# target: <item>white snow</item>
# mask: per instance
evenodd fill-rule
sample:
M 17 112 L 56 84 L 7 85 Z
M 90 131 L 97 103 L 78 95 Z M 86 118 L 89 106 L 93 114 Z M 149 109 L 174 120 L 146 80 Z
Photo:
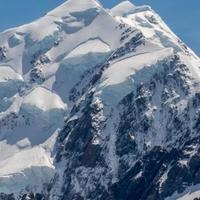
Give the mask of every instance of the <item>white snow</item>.
M 135 84 L 145 81 L 157 68 L 152 66 L 156 65 L 157 62 L 167 58 L 172 55 L 173 52 L 171 48 L 167 49 L 165 49 L 153 52 L 146 53 L 142 53 L 138 55 L 130 55 L 130 57 L 124 58 L 113 63 L 111 65 L 104 73 L 102 77 L 100 87 L 99 85 L 99 90 L 103 91 L 101 95 L 102 95 L 105 102 L 111 105 L 115 104 L 115 103 L 119 102 L 120 99 L 134 89 Z M 137 74 L 136 78 L 133 76 Z M 112 96 L 108 94 L 112 93 Z
M 68 54 L 77 47 L 87 41 L 91 41 L 97 38 L 107 45 L 113 50 L 119 44 L 120 32 L 115 28 L 118 24 L 96 1 L 92 0 L 78 1 L 80 0 L 70 0 L 72 1 L 67 1 L 62 5 L 46 15 L 31 23 L 20 27 L 11 29 L 0 34 L 0 44 L 7 46 L 7 58 L 6 63 L 10 65 L 16 72 L 22 75 L 26 74 L 31 68 L 28 60 L 30 55 L 32 56 L 39 51 L 48 49 L 47 55 L 51 58 L 52 62 L 48 65 L 48 69 L 45 69 L 45 75 L 50 76 L 59 68 L 58 64 L 62 59 L 62 57 Z M 13 39 L 13 34 L 15 39 L 16 37 L 20 38 L 20 44 L 10 48 L 8 44 L 9 37 Z M 70 33 L 70 29 L 72 29 L 72 33 Z M 54 46 L 57 42 L 58 46 Z M 101 45 L 104 49 L 103 43 Z M 107 52 L 107 47 L 105 45 L 106 50 Z
M 168 168 L 166 172 L 160 177 L 159 183 L 159 187 L 162 188 L 163 183 L 164 184 L 168 177 L 168 175 L 170 168 Z
M 116 6 L 111 9 L 111 11 L 112 15 L 117 16 L 123 16 L 123 15 L 131 13 L 135 11 L 136 7 L 136 6 L 129 1 L 124 1 L 122 2 Z
M 7 107 L 8 108 L 11 103 L 11 99 L 9 99 L 18 92 L 20 87 L 24 84 L 24 82 L 23 78 L 20 74 L 16 72 L 9 66 L 0 65 L 0 103 L 2 103 L 0 106 L 0 110 L 4 111 Z
M 51 168 L 53 168 L 52 162 L 46 157 L 46 153 L 43 148 L 39 147 L 35 147 L 35 148 L 25 150 L 21 152 L 15 154 L 7 159 L 4 160 L 0 162 L 0 167 L 1 169 L 0 174 L 1 178 L 3 176 L 7 176 L 23 171 L 24 169 L 29 168 L 32 166 L 39 166 L 37 167 L 43 166 L 47 166 Z
M 23 80 L 22 76 L 14 71 L 11 67 L 7 66 L 1 66 L 0 64 L 0 84 L 3 83 L 14 80 L 17 81 L 23 81 Z
M 200 185 L 198 184 L 187 188 L 184 193 L 178 194 L 177 192 L 172 195 L 172 196 L 165 199 L 166 200 L 194 200 L 195 198 L 199 198 L 200 196 Z
M 8 43 L 10 48 L 13 48 L 23 42 L 23 37 L 19 34 L 15 33 L 9 38 Z
M 69 93 L 76 84 L 82 81 L 78 88 L 81 92 L 90 80 L 88 75 L 83 80 L 82 75 L 89 71 L 95 71 L 97 66 L 104 64 L 109 55 L 123 44 L 120 40 L 122 33 L 128 28 L 137 29 L 145 36 L 145 44 L 141 45 L 132 53 L 127 54 L 121 58 L 111 62 L 109 67 L 103 71 L 102 77 L 94 88 L 100 109 L 102 109 L 93 125 L 97 130 L 98 134 L 92 143 L 98 145 L 102 142 L 101 137 L 108 138 L 107 160 L 112 174 L 112 181 L 116 182 L 118 178 L 119 159 L 116 150 L 117 135 L 115 126 L 119 123 L 117 110 L 111 111 L 122 98 L 134 89 L 136 84 L 147 80 L 160 67 L 159 62 L 165 60 L 175 52 L 179 52 L 182 60 L 189 66 L 195 80 L 199 83 L 199 59 L 190 49 L 186 50 L 184 46 L 154 11 L 147 6 L 138 7 L 126 0 L 109 11 L 102 8 L 99 2 L 94 0 L 69 0 L 46 15 L 29 24 L 8 30 L 0 34 L 0 44 L 6 47 L 6 58 L 0 62 L 0 120 L 6 119 L 5 124 L 0 127 L 0 192 L 11 193 L 18 193 L 22 188 L 31 187 L 35 191 L 41 190 L 44 184 L 49 182 L 54 175 L 55 171 L 53 160 L 55 143 L 59 131 L 63 126 L 63 122 L 70 112 L 73 106 L 85 98 L 85 94 L 75 103 L 69 100 Z M 43 63 L 40 67 L 44 82 L 30 83 L 30 72 L 37 62 L 37 54 L 49 56 L 50 60 L 49 64 Z M 164 136 L 162 132 L 154 143 L 152 138 L 148 138 L 147 142 L 151 145 L 160 144 Z M 191 189 L 183 200 L 189 199 L 200 194 L 198 190 Z M 116 115 L 107 121 L 108 126 L 102 131 L 101 124 L 110 113 Z M 89 169 L 82 170 L 84 176 L 88 177 Z M 162 128 L 158 121 L 154 128 L 161 130 Z M 130 134 L 131 140 L 137 140 L 136 134 Z M 62 175 L 64 167 L 55 170 Z M 76 188 L 79 192 L 80 186 L 74 178 Z M 96 175 L 101 176 L 101 169 L 96 169 Z M 132 156 L 127 156 L 127 160 L 132 164 Z M 12 113 L 16 114 L 17 118 L 8 117 Z M 125 23 L 125 28 L 119 29 L 121 23 Z M 166 174 L 161 178 L 161 183 L 167 178 Z M 103 179 L 102 184 L 106 185 L 108 181 Z M 130 34 L 126 41 L 134 35 Z M 194 151 L 185 153 L 196 153 L 195 148 Z M 110 110 L 109 114 L 103 112 Z M 180 161 L 185 165 L 185 161 Z M 88 187 L 93 187 L 88 183 Z
M 29 94 L 24 98 L 23 103 L 23 104 L 27 104 L 33 106 L 34 106 L 44 111 L 46 111 L 54 109 L 59 109 L 64 110 L 66 109 L 66 105 L 63 102 L 59 96 L 52 92 L 42 87 L 37 87 Z
M 16 145 L 19 149 L 23 149 L 27 148 L 31 146 L 31 143 L 28 138 L 24 138 L 26 139 L 23 139 L 16 143 Z
M 116 144 L 117 140 L 116 131 L 114 126 L 117 120 L 117 114 L 113 112 L 113 116 L 115 117 L 114 122 L 108 122 L 108 125 L 106 130 L 104 131 L 107 132 L 111 135 L 110 136 L 108 144 L 108 159 L 109 163 L 108 164 L 111 169 L 112 175 L 112 182 L 114 183 L 118 181 L 118 174 L 119 164 L 119 160 L 118 156 L 116 152 Z
M 140 172 L 134 176 L 134 179 L 138 179 L 142 177 L 142 171 Z
M 137 55 L 133 55 L 127 58 L 123 58 L 123 59 L 118 61 L 114 63 L 106 70 L 104 74 L 103 79 L 104 80 L 102 84 L 103 86 L 116 85 L 125 82 L 129 76 L 131 76 L 135 74 L 139 71 L 145 67 L 150 67 L 155 64 L 160 60 L 161 61 L 171 55 L 172 55 L 172 49 L 165 49 L 159 51 L 146 53 Z
M 0 192 L 11 193 L 19 194 L 23 188 L 24 189 L 24 191 L 27 186 L 36 190 L 34 191 L 39 191 L 43 188 L 43 184 L 49 181 L 53 178 L 55 172 L 54 169 L 52 158 L 51 158 L 49 153 L 39 146 L 37 146 L 37 147 L 25 149 L 26 150 L 16 152 L 8 157 L 2 160 L 0 160 L 0 169 L 1 167 L 0 176 Z
M 100 6 L 98 2 L 94 0 L 86 0 L 82 1 L 78 0 L 67 0 L 67 1 L 55 9 L 48 13 L 48 15 L 53 16 L 59 17 L 63 17 L 67 15 L 67 12 L 71 12 L 70 13 L 74 12 L 78 12 L 87 10 L 93 8 L 99 8 Z
M 93 40 L 89 40 L 80 45 L 74 49 L 69 53 L 67 57 L 69 58 L 70 57 L 75 57 L 79 55 L 79 56 L 90 53 L 105 53 L 110 51 L 110 50 L 109 46 L 105 43 L 98 39 L 91 39 Z
M 110 11 L 113 16 L 118 16 L 127 17 L 129 15 L 133 14 L 147 11 L 151 10 L 151 7 L 149 6 L 143 5 L 145 6 L 136 6 L 131 2 L 127 0 L 126 0 L 124 1 L 123 1 L 119 4 L 112 8 Z

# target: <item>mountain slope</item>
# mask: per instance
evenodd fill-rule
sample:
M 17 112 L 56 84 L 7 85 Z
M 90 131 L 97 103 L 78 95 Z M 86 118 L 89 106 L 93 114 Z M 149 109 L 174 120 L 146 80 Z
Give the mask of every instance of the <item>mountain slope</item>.
M 199 158 L 200 110 L 200 60 L 180 39 L 176 37 L 158 15 L 148 6 L 136 6 L 127 1 L 123 2 L 110 10 L 105 10 L 100 3 L 94 0 L 69 0 L 60 6 L 32 23 L 0 33 L 0 85 L 1 89 L 0 112 L 0 150 L 1 154 L 0 163 L 0 199 L 81 199 L 111 199 L 115 200 L 134 199 L 140 200 L 190 198 L 199 197 L 200 183 L 199 175 L 200 169 Z M 192 195 L 186 195 L 189 190 L 193 191 Z

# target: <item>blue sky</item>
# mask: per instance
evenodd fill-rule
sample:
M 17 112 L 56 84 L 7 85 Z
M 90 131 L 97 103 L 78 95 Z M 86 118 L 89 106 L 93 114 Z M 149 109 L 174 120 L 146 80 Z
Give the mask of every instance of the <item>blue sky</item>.
M 160 14 L 160 15 L 176 34 L 187 44 L 200 56 L 200 1 L 198 0 L 151 0 L 134 0 L 133 2 L 137 5 L 143 4 L 147 4 L 149 5 Z M 0 31 L 4 30 L 11 27 L 20 25 L 31 21 L 43 15 L 48 11 L 52 9 L 65 1 L 66 0 L 22 0 L 18 1 L 14 0 L 0 0 Z M 107 7 L 111 7 L 120 2 L 120 0 L 99 0 Z

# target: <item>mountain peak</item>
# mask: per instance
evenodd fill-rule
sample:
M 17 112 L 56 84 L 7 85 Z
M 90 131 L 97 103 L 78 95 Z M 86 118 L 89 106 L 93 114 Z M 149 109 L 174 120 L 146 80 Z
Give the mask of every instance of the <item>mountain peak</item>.
M 200 134 L 200 61 L 188 47 L 173 33 L 156 13 L 147 6 L 136 6 L 129 1 L 122 1 L 110 11 L 103 8 L 97 0 L 69 0 L 32 23 L 0 33 L 0 170 L 0 200 L 21 199 L 38 200 L 85 199 L 89 200 L 104 199 L 118 200 L 123 199 L 179 199 L 171 195 L 177 195 L 179 191 L 191 191 L 186 186 L 197 184 L 200 190 L 200 147 L 199 142 Z M 199 196 L 199 191 L 193 199 Z M 149 182 L 152 187 L 148 187 Z
M 68 0 L 61 5 L 56 8 L 48 13 L 48 15 L 52 15 L 58 17 L 66 16 L 67 13 L 74 12 L 82 11 L 94 8 L 98 8 L 101 7 L 99 2 L 95 0 L 86 0 L 82 1 L 78 0 Z
M 121 16 L 125 15 L 134 11 L 136 7 L 133 3 L 127 0 L 125 1 L 124 1 L 120 3 L 111 9 L 112 14 L 117 16 Z
M 122 2 L 111 9 L 111 12 L 113 16 L 123 16 L 123 17 L 128 15 L 140 12 L 150 11 L 152 10 L 150 6 L 146 5 L 139 6 L 135 6 L 132 2 L 128 1 L 124 1 Z

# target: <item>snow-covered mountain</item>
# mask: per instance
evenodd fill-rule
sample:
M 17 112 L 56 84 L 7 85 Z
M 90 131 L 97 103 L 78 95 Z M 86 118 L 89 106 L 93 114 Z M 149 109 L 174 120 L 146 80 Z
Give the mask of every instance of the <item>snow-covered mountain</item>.
M 192 200 L 200 197 L 200 59 L 173 33 L 156 13 L 148 6 L 135 6 L 127 0 L 109 10 L 104 8 L 97 0 L 68 0 L 63 4 L 32 23 L 8 30 L 0 33 L 0 194 L 0 200 L 28 199 L 41 200 L 154 200 Z

